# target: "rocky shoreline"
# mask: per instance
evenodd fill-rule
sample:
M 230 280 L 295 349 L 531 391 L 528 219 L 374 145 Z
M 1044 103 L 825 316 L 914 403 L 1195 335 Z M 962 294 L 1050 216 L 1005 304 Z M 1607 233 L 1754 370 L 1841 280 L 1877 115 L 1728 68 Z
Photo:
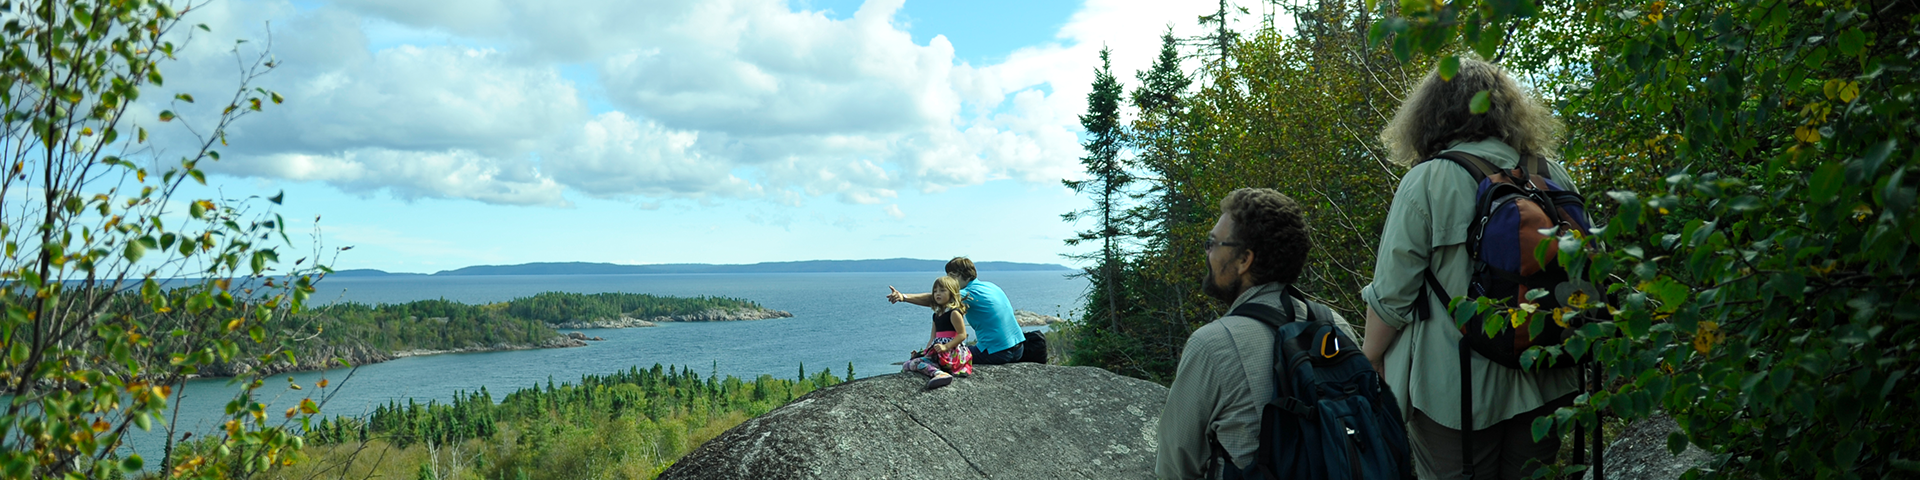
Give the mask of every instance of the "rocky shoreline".
M 283 359 L 261 366 L 257 360 L 251 358 L 202 366 L 197 374 L 188 378 L 213 377 L 232 377 L 257 371 L 265 377 L 285 373 L 321 370 L 342 367 L 334 359 L 344 359 L 355 366 L 379 363 L 399 358 L 442 354 L 580 347 L 587 346 L 586 341 L 564 335 L 558 335 L 535 345 L 498 343 L 490 346 L 474 345 L 453 349 L 416 349 L 393 352 L 377 351 L 361 346 L 332 346 L 298 357 L 298 363 L 289 363 Z
M 1044 326 L 1064 321 L 1063 319 L 1052 316 L 1039 314 L 1035 312 L 1023 310 L 1015 310 L 1015 317 L 1018 324 L 1023 327 Z
M 689 314 L 670 316 L 658 316 L 647 319 L 641 319 L 624 316 L 617 319 L 602 318 L 590 320 L 578 320 L 548 324 L 551 328 L 560 329 L 631 328 L 652 327 L 659 323 L 674 322 L 706 322 L 729 321 L 746 321 L 794 317 L 790 312 L 767 309 L 721 309 L 717 308 Z

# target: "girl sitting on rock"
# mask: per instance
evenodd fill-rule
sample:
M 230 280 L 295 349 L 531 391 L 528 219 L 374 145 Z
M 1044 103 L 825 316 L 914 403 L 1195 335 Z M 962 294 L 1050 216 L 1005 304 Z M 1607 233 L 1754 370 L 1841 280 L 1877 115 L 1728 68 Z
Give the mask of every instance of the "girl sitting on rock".
M 966 306 L 959 298 L 960 281 L 952 276 L 942 276 L 935 281 L 931 294 L 933 314 L 931 332 L 926 348 L 912 352 L 913 358 L 903 364 L 903 371 L 918 372 L 931 378 L 926 385 L 929 390 L 951 384 L 955 375 L 968 376 L 973 372 L 970 350 L 962 343 L 968 337 L 965 319 Z

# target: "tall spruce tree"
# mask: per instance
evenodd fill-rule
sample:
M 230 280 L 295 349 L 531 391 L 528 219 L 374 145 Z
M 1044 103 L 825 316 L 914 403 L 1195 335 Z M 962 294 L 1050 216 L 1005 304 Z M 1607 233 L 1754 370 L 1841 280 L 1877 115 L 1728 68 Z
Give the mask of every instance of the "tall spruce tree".
M 1150 69 L 1136 73 L 1140 86 L 1131 92 L 1132 105 L 1137 113 L 1129 129 L 1129 142 L 1137 152 L 1133 160 L 1136 170 L 1151 177 L 1142 179 L 1150 184 L 1132 215 L 1141 221 L 1141 238 L 1147 241 L 1144 249 L 1150 252 L 1128 263 L 1147 266 L 1126 280 L 1140 285 L 1133 290 L 1140 293 L 1128 311 L 1160 313 L 1146 317 L 1155 321 L 1152 335 L 1161 337 L 1147 341 L 1147 345 L 1176 345 L 1184 342 L 1188 332 L 1186 321 L 1187 299 L 1194 283 L 1178 270 L 1153 265 L 1152 258 L 1169 259 L 1193 258 L 1194 248 L 1184 243 L 1170 241 L 1169 231 L 1194 216 L 1193 200 L 1186 182 L 1175 180 L 1182 178 L 1184 152 L 1179 141 L 1182 116 L 1186 110 L 1183 97 L 1192 81 L 1182 69 L 1178 46 L 1180 42 L 1170 27 L 1161 37 L 1161 49 Z
M 1101 63 L 1087 98 L 1088 112 L 1079 118 L 1088 135 L 1082 144 L 1087 154 L 1080 159 L 1089 175 L 1088 179 L 1079 181 L 1065 180 L 1064 184 L 1078 193 L 1093 193 L 1095 205 L 1086 210 L 1067 213 L 1062 217 L 1070 222 L 1085 217 L 1094 217 L 1098 223 L 1094 230 L 1082 232 L 1065 242 L 1070 245 L 1076 245 L 1083 241 L 1100 241 L 1101 247 L 1093 283 L 1104 297 L 1104 311 L 1096 316 L 1105 316 L 1115 330 L 1120 328 L 1117 304 L 1120 255 L 1116 241 L 1133 230 L 1125 227 L 1125 210 L 1121 203 L 1133 178 L 1118 156 L 1124 144 L 1125 133 L 1119 117 L 1119 106 L 1124 89 L 1111 73 L 1110 49 L 1104 47 L 1100 53 Z

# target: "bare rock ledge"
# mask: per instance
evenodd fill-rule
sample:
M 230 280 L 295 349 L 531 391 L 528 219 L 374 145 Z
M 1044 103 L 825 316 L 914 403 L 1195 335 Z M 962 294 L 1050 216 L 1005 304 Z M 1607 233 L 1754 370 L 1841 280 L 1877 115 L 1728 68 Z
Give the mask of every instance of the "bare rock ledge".
M 866 378 L 818 390 L 721 434 L 679 460 L 661 475 L 661 479 L 817 479 L 834 478 L 940 479 L 977 478 L 1024 479 L 1084 478 L 1093 479 L 1151 478 L 1157 442 L 1157 421 L 1168 390 L 1154 383 L 1116 375 L 1101 369 L 1024 363 L 1000 366 L 976 366 L 977 374 L 936 390 L 924 390 L 925 377 L 904 373 Z

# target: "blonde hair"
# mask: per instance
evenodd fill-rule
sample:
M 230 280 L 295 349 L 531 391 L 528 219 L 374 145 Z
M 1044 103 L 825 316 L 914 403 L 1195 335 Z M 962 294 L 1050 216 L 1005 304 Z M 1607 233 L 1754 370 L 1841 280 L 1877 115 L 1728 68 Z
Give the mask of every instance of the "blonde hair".
M 1523 158 L 1557 159 L 1557 149 L 1565 128 L 1561 122 L 1533 96 L 1522 89 L 1515 80 L 1500 67 L 1480 60 L 1462 57 L 1457 72 L 1451 80 L 1441 80 L 1437 69 L 1429 74 L 1409 94 L 1379 137 L 1394 164 L 1409 167 L 1435 156 L 1456 140 L 1475 141 L 1488 138 L 1500 140 L 1516 150 Z M 1472 98 L 1480 91 L 1489 92 L 1489 108 L 1485 113 L 1475 114 L 1470 111 Z
M 933 284 L 932 292 L 944 291 L 948 293 L 948 304 L 933 304 L 932 307 L 940 311 L 951 310 L 957 311 L 964 315 L 967 309 L 965 303 L 960 301 L 960 280 L 953 276 L 949 275 L 937 278 Z M 930 303 L 933 297 L 929 295 Z

